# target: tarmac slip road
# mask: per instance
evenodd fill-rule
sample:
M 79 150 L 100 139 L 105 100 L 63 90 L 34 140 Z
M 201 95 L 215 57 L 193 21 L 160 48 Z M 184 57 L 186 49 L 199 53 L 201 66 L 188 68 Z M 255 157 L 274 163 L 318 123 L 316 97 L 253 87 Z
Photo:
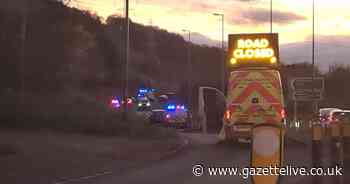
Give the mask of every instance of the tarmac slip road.
M 202 176 L 195 176 L 193 173 L 193 167 L 198 164 L 209 167 L 249 167 L 250 162 L 249 158 L 250 152 L 250 144 L 240 144 L 224 145 L 216 144 L 217 140 L 215 135 L 207 135 L 188 133 L 184 133 L 181 135 L 190 140 L 190 144 L 187 149 L 175 156 L 170 157 L 167 159 L 150 164 L 141 168 L 134 169 L 122 174 L 114 173 L 98 177 L 91 178 L 69 183 L 66 184 L 151 184 L 163 183 L 170 184 L 213 184 L 211 183 L 230 184 L 234 183 L 241 184 L 247 184 L 251 183 L 250 178 L 245 179 L 241 176 L 210 176 L 206 170 Z M 303 164 L 307 163 L 308 158 L 305 155 L 305 145 L 290 141 L 286 141 L 287 146 L 286 163 L 293 163 L 293 165 Z M 303 177 L 285 177 L 281 182 L 286 184 L 293 183 L 298 183 Z

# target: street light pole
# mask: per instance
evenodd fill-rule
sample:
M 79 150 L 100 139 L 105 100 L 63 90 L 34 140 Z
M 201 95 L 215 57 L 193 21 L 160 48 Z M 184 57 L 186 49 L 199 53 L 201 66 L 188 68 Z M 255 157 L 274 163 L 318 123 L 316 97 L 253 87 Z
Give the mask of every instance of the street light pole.
M 28 7 L 28 3 L 26 0 L 21 13 L 21 19 L 20 40 L 20 62 L 18 66 L 19 66 L 19 73 L 18 73 L 20 77 L 19 78 L 19 93 L 18 104 L 22 105 L 24 99 L 25 89 L 25 63 L 26 47 L 27 27 L 27 19 L 29 9 Z
M 187 42 L 188 49 L 187 47 L 188 51 L 187 68 L 188 86 L 187 90 L 188 90 L 188 107 L 191 111 L 192 109 L 192 78 L 191 71 L 192 73 L 191 64 L 191 50 L 190 46 L 191 42 L 191 31 L 189 30 L 183 29 L 182 31 L 186 33 L 188 33 L 188 44 Z
M 225 89 L 225 75 L 226 77 L 225 72 L 225 56 L 224 39 L 224 14 L 217 13 L 213 13 L 214 16 L 220 16 L 221 18 L 221 45 L 222 57 L 221 55 L 222 62 L 220 68 L 221 66 L 221 81 L 220 86 L 221 84 L 220 88 L 224 93 Z
M 312 92 L 314 96 L 314 86 L 315 88 L 314 80 L 316 75 L 315 64 L 315 0 L 313 0 L 312 5 L 312 36 L 312 86 Z M 315 101 L 314 102 L 315 113 L 317 113 L 318 109 L 318 103 L 319 102 Z
M 270 0 L 270 31 L 272 34 L 273 30 L 273 5 L 272 0 Z
M 123 98 L 124 104 L 123 119 L 126 120 L 127 120 L 128 107 L 127 106 L 128 91 L 129 85 L 128 80 L 129 60 L 129 36 L 130 32 L 129 17 L 129 0 L 125 0 L 125 27 L 126 27 L 125 31 L 126 36 L 125 47 L 125 71 L 123 91 Z

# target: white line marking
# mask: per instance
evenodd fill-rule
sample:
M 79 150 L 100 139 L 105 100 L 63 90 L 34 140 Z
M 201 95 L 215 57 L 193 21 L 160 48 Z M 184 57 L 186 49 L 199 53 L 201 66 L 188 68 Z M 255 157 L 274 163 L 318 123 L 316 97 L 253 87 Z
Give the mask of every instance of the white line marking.
M 63 181 L 55 182 L 52 184 L 65 184 L 67 183 L 80 181 L 89 179 L 94 178 L 101 176 L 112 174 L 112 172 L 111 171 L 107 171 L 105 172 L 97 173 L 93 175 L 80 177 L 78 178 L 70 179 L 66 179 Z

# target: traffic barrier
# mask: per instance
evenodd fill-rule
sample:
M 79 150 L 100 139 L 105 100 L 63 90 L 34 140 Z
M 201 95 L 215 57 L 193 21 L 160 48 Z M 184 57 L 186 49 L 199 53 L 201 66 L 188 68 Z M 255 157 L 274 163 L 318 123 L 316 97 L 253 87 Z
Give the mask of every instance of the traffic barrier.
M 324 133 L 325 135 L 324 130 L 321 125 L 314 125 L 312 128 L 312 140 L 315 141 L 320 141 L 324 135 Z
M 324 136 L 327 133 L 323 130 L 325 129 L 319 124 L 312 126 L 312 129 L 312 166 L 316 168 L 321 166 L 321 141 Z M 321 183 L 322 179 L 318 176 L 314 176 L 313 178 L 312 176 L 312 182 L 313 184 L 317 184 Z
M 259 124 L 254 126 L 252 130 L 252 134 L 251 165 L 252 168 L 263 167 L 268 167 L 272 166 L 281 167 L 283 163 L 283 150 L 284 146 L 283 137 L 283 129 L 281 126 L 274 124 L 269 124 Z M 278 184 L 280 181 L 280 177 L 276 175 L 263 175 L 259 176 L 252 176 L 252 184 Z
M 328 149 L 332 154 L 327 155 L 332 157 L 327 160 L 330 160 L 330 164 L 333 166 L 337 165 L 343 168 L 350 167 L 350 160 L 343 157 L 346 155 L 350 155 L 350 122 L 344 122 L 340 122 L 326 126 L 322 126 L 318 124 L 317 125 L 313 125 L 312 130 L 312 163 L 313 167 L 322 167 L 322 152 Z M 332 179 L 332 183 L 336 184 L 340 184 L 349 183 L 350 181 L 345 181 L 344 176 L 333 176 Z M 319 176 L 313 176 L 312 180 L 313 184 L 319 184 L 326 181 Z

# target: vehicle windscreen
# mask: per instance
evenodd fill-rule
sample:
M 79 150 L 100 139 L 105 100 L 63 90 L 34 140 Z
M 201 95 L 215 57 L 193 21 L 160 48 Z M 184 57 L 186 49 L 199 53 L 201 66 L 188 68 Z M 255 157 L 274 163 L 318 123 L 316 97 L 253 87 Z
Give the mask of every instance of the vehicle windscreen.
M 350 119 L 350 112 L 335 112 L 333 115 L 334 118 L 340 121 L 349 121 Z

